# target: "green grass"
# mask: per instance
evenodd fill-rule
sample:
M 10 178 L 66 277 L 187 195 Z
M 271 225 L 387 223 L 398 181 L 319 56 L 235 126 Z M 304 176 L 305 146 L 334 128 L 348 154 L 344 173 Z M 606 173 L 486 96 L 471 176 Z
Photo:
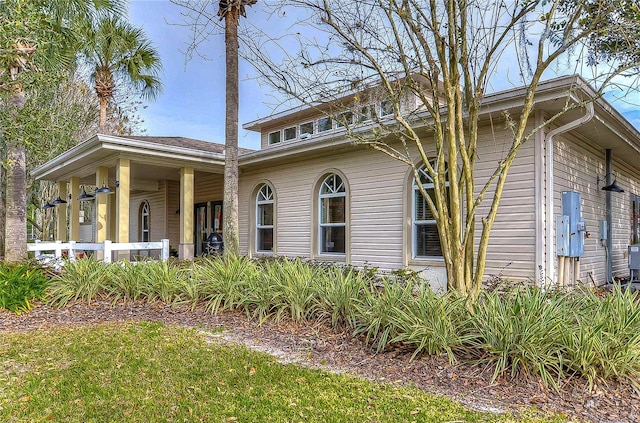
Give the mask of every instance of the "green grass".
M 511 417 L 471 412 L 442 397 L 432 396 L 418 390 L 376 384 L 351 377 L 279 364 L 270 357 L 241 348 L 208 343 L 204 334 L 195 330 L 164 326 L 156 323 L 130 323 L 70 329 L 42 330 L 21 334 L 4 334 L 0 339 L 0 422 L 46 421 L 71 422 L 334 422 L 373 422 L 514 421 Z
M 45 290 L 48 284 L 48 280 L 44 275 L 42 269 L 36 266 L 32 263 L 8 264 L 0 262 L 0 307 L 16 313 L 25 312 L 30 310 L 32 301 L 38 299 L 44 299 L 46 295 Z

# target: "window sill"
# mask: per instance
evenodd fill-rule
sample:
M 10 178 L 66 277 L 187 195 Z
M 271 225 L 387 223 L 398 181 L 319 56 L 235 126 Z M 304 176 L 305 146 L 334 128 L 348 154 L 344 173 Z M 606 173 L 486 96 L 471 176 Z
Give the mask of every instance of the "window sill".
M 319 254 L 315 254 L 313 258 L 313 259 L 317 261 L 330 262 L 346 262 L 346 254 L 336 254 L 326 253 L 323 253 Z
M 441 267 L 445 267 L 444 258 L 439 258 L 433 257 L 435 258 L 417 258 L 409 259 L 408 265 L 418 266 Z

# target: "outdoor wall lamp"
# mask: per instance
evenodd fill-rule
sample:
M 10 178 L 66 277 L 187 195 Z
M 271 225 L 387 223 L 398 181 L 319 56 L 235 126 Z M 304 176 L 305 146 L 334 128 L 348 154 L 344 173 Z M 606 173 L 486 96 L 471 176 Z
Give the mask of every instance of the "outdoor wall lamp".
M 106 185 L 105 180 L 108 178 L 103 178 L 103 184 L 101 188 L 97 189 L 96 188 L 95 194 L 110 194 L 114 193 L 114 191 Z
M 55 206 L 55 205 L 51 203 L 48 200 L 43 206 L 42 208 L 45 210 L 49 209 L 50 208 L 54 208 Z
M 599 175 L 597 177 L 597 184 L 599 185 L 600 182 L 606 182 L 606 180 L 607 176 L 612 175 L 614 176 L 614 179 L 612 183 L 608 185 L 603 186 L 600 190 L 606 191 L 622 193 L 624 192 L 624 190 L 621 186 L 617 184 L 617 178 L 615 174 L 611 173 L 610 173 L 608 174 L 607 174 L 601 179 Z
M 82 191 L 80 195 L 77 198 L 78 201 L 83 201 L 92 200 L 94 199 L 94 195 L 92 194 L 88 194 L 86 191 L 84 186 L 82 186 Z
M 56 206 L 62 204 L 67 204 L 67 201 L 63 200 L 59 195 L 53 202 L 50 203 L 54 206 Z

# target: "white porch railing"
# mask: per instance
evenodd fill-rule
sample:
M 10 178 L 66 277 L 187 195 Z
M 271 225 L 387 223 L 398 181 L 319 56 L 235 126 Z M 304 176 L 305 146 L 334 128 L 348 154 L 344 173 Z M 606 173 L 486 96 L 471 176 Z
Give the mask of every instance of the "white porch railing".
M 27 244 L 27 251 L 33 251 L 36 259 L 43 256 L 43 252 L 49 252 L 48 257 L 58 259 L 63 257 L 65 251 L 69 260 L 75 260 L 77 251 L 103 251 L 103 262 L 110 263 L 112 259 L 112 252 L 116 251 L 133 250 L 161 250 L 160 257 L 162 261 L 167 261 L 169 257 L 169 239 L 163 239 L 160 241 L 154 242 L 115 243 L 109 240 L 99 243 L 82 243 L 74 241 L 62 242 L 63 241 L 44 242 L 37 240 L 33 243 Z M 54 252 L 52 256 L 50 252 Z

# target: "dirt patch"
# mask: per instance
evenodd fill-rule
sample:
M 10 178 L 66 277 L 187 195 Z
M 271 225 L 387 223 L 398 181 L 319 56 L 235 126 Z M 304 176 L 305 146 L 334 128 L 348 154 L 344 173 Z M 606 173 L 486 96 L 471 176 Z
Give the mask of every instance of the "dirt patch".
M 52 308 L 44 304 L 37 304 L 31 312 L 19 315 L 0 310 L 0 332 L 20 332 L 57 326 L 72 326 L 121 321 L 155 321 L 205 330 L 212 341 L 240 344 L 252 349 L 270 354 L 283 363 L 292 363 L 334 372 L 344 372 L 380 382 L 411 385 L 432 393 L 445 395 L 472 409 L 497 413 L 508 411 L 517 412 L 523 408 L 534 408 L 541 413 L 562 413 L 572 419 L 597 422 L 640 422 L 640 394 L 628 384 L 611 383 L 597 386 L 590 391 L 583 379 L 572 379 L 561 386 L 559 393 L 544 387 L 537 378 L 500 378 L 495 383 L 490 382 L 492 369 L 462 364 L 450 364 L 445 357 L 420 357 L 412 361 L 410 351 L 398 349 L 376 355 L 360 338 L 354 338 L 346 331 L 336 332 L 322 323 L 300 325 L 287 321 L 278 324 L 267 322 L 260 326 L 240 313 L 234 312 L 213 315 L 199 308 L 194 310 L 184 307 L 169 307 L 162 304 L 130 303 L 112 305 L 105 301 L 97 301 L 90 304 L 76 304 L 60 309 Z

